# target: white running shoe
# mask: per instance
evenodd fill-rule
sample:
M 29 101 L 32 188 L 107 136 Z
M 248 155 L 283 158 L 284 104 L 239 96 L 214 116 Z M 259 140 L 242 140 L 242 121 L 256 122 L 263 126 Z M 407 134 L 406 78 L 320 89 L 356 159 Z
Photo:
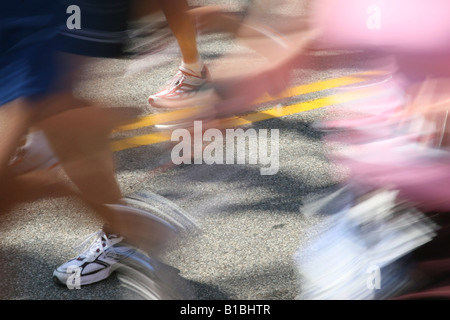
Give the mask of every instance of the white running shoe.
M 72 259 L 58 267 L 53 274 L 53 279 L 56 283 L 64 285 L 71 289 L 101 281 L 109 277 L 119 266 L 119 262 L 125 259 L 134 253 L 136 249 L 126 245 L 122 242 L 123 238 L 112 235 L 106 235 L 102 229 L 87 238 L 79 247 L 84 247 L 89 240 L 94 239 L 90 246 L 82 253 L 77 257 Z
M 207 67 L 204 65 L 201 75 L 197 75 L 192 71 L 180 65 L 179 70 L 169 83 L 162 90 L 157 93 L 152 95 L 148 98 L 148 102 L 154 107 L 159 108 L 179 108 L 180 105 L 175 102 L 189 98 L 190 98 L 199 92 L 202 87 L 209 81 L 210 75 Z
M 14 174 L 22 174 L 30 172 L 34 170 L 44 169 L 51 170 L 59 167 L 60 161 L 54 153 L 47 139 L 42 131 L 36 131 L 28 134 L 25 145 L 17 149 L 15 154 L 9 162 L 9 166 Z

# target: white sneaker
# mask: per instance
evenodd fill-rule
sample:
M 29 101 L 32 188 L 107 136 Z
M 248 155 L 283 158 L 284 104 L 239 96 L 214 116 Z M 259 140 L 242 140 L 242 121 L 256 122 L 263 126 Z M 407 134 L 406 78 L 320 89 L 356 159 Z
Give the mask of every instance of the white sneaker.
M 60 164 L 59 160 L 53 151 L 47 139 L 42 131 L 37 131 L 28 134 L 25 145 L 17 149 L 15 154 L 12 158 L 9 163 L 10 170 L 15 174 L 22 174 L 41 169 L 51 170 L 57 168 Z
M 200 75 L 197 75 L 192 71 L 182 66 L 180 66 L 178 71 L 169 83 L 161 90 L 157 93 L 149 96 L 148 100 L 149 104 L 156 108 L 171 108 L 176 109 L 181 107 L 178 101 L 182 101 L 197 94 L 201 89 L 210 79 L 210 75 L 207 67 L 204 66 Z
M 106 235 L 102 229 L 87 238 L 80 247 L 84 247 L 87 242 L 93 238 L 95 238 L 88 249 L 77 257 L 72 259 L 58 267 L 53 274 L 53 279 L 56 283 L 64 285 L 71 289 L 101 281 L 107 278 L 119 267 L 118 263 L 128 257 L 137 250 L 122 243 L 123 238 L 112 235 Z

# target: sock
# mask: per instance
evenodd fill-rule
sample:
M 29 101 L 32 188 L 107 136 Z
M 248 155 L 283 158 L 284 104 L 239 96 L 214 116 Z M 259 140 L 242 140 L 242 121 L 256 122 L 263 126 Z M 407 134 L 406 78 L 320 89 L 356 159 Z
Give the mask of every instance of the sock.
M 204 66 L 204 64 L 201 58 L 200 58 L 194 63 L 187 63 L 183 62 L 182 61 L 181 66 L 192 71 L 197 75 L 200 76 Z

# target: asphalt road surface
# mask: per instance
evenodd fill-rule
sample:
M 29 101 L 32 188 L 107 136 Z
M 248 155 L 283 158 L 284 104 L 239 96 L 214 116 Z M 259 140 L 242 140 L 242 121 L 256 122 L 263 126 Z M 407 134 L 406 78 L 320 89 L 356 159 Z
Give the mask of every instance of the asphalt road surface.
M 126 138 L 141 136 L 147 137 L 158 130 L 153 125 L 142 126 L 136 129 L 117 133 L 119 139 L 124 141 L 115 153 L 117 161 L 117 177 L 125 195 L 158 194 L 188 213 L 199 227 L 195 234 L 180 236 L 159 258 L 167 264 L 179 270 L 180 285 L 190 289 L 191 297 L 200 300 L 295 300 L 300 289 L 293 255 L 301 243 L 307 242 L 316 231 L 314 227 L 320 219 L 306 214 L 300 209 L 305 200 L 338 183 L 346 174 L 328 161 L 323 142 L 323 133 L 315 129 L 314 123 L 339 113 L 340 105 L 327 98 L 336 94 L 336 88 L 355 82 L 354 74 L 366 71 L 367 60 L 379 57 L 368 57 L 358 52 L 327 52 L 316 55 L 308 68 L 294 71 L 291 87 L 301 86 L 299 92 L 290 94 L 285 99 L 266 102 L 260 109 L 279 110 L 267 118 L 255 117 L 243 128 L 278 130 L 279 171 L 272 175 L 261 175 L 262 164 L 197 164 L 171 165 L 170 154 L 173 142 L 144 139 L 138 144 L 127 147 Z M 101 223 L 74 199 L 44 199 L 31 204 L 23 204 L 8 213 L 0 223 L 0 267 L 2 274 L 0 285 L 0 297 L 5 300 L 119 300 L 128 297 L 121 282 L 115 274 L 103 282 L 73 290 L 52 283 L 52 273 L 55 268 L 78 253 L 74 249 L 85 237 L 101 228 Z M 144 117 L 160 112 L 150 107 L 147 102 L 148 95 L 157 91 L 175 72 L 179 62 L 178 52 L 173 42 L 162 51 L 149 56 L 131 56 L 120 59 L 93 59 L 85 70 L 77 91 L 81 96 L 142 107 Z M 230 51 L 242 49 L 226 34 L 201 34 L 198 39 L 200 52 L 206 63 L 213 65 L 214 61 Z

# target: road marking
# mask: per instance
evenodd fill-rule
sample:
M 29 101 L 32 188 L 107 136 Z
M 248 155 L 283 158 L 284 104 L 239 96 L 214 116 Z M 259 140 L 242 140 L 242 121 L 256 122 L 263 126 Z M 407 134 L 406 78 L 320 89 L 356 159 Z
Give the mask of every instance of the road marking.
M 310 93 L 322 91 L 364 82 L 374 76 L 386 74 L 382 71 L 368 71 L 349 76 L 329 79 L 314 83 L 302 85 L 287 89 L 286 91 L 274 97 L 267 95 L 256 101 L 256 104 L 260 104 Z M 145 116 L 132 123 L 118 127 L 115 132 L 129 131 L 152 126 L 154 125 L 171 121 L 175 121 L 186 118 L 189 118 L 189 116 L 198 114 L 199 107 L 195 107 L 186 109 L 167 112 Z
M 231 128 L 271 119 L 299 113 L 324 107 L 329 106 L 356 101 L 367 97 L 368 92 L 367 88 L 363 88 L 342 93 L 323 97 L 318 99 L 298 103 L 291 105 L 281 107 L 277 107 L 260 111 L 250 113 L 238 116 L 234 116 L 220 120 L 220 124 L 222 128 Z M 168 131 L 162 131 L 149 134 L 136 136 L 119 140 L 113 141 L 111 145 L 113 151 L 119 151 L 169 141 L 171 140 L 172 129 Z

